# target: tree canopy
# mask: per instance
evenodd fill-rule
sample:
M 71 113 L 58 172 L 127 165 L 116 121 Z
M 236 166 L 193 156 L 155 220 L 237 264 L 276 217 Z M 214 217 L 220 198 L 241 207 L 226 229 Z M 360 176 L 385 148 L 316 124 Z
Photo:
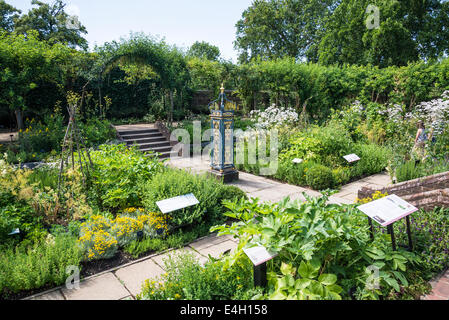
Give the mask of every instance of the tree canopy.
M 362 65 L 371 64 L 383 67 L 395 65 L 400 66 L 422 59 L 426 60 L 438 58 L 447 54 L 449 49 L 449 2 L 441 0 L 309 0 L 256 0 L 244 13 L 236 25 L 237 31 L 235 45 L 240 52 L 240 61 L 245 62 L 257 56 L 265 60 L 276 58 L 291 57 L 302 60 L 324 64 L 355 64 Z M 374 5 L 379 14 L 378 25 L 372 28 L 368 27 L 368 21 L 374 17 L 371 9 Z
M 14 19 L 16 19 L 21 12 L 21 11 L 12 6 L 8 4 L 3 0 L 0 0 L 0 29 L 2 29 L 8 32 L 10 32 L 14 30 Z
M 50 4 L 36 0 L 32 0 L 31 4 L 37 6 L 30 9 L 28 13 L 16 18 L 15 21 L 14 30 L 18 33 L 26 34 L 31 30 L 36 30 L 40 40 L 48 41 L 50 43 L 65 43 L 74 48 L 80 47 L 87 50 L 88 46 L 87 40 L 82 37 L 82 34 L 87 34 L 86 28 L 76 19 L 65 12 L 66 4 L 63 0 L 56 0 Z
M 254 57 L 258 56 L 264 59 L 269 59 L 287 57 L 293 57 L 299 59 L 307 58 L 313 61 L 317 59 L 316 47 L 326 20 L 333 10 L 338 1 L 332 0 L 255 0 L 251 6 L 243 12 L 242 19 L 238 21 L 236 25 L 237 31 L 235 46 L 240 52 L 240 61 L 243 62 L 247 61 Z
M 15 112 L 19 129 L 23 128 L 22 113 L 27 106 L 25 97 L 29 91 L 37 87 L 40 81 L 47 81 L 57 83 L 64 83 L 64 76 L 67 72 L 66 65 L 66 61 L 70 58 L 72 51 L 67 47 L 60 44 L 51 45 L 38 39 L 36 31 L 32 31 L 26 36 L 13 33 L 9 34 L 4 32 L 0 34 L 0 103 L 9 106 L 10 110 Z
M 189 49 L 187 53 L 188 56 L 214 61 L 218 61 L 220 57 L 220 51 L 218 47 L 203 41 L 202 42 L 196 41 Z
M 319 62 L 325 64 L 344 63 L 364 65 L 371 64 L 383 67 L 394 65 L 399 66 L 421 59 L 434 59 L 448 53 L 449 35 L 449 2 L 434 0 L 406 0 L 402 1 L 382 0 L 342 0 L 340 4 L 330 18 L 327 24 L 327 29 L 319 45 Z M 367 8 L 370 4 L 376 6 L 379 10 L 379 25 L 372 29 L 367 28 L 366 23 L 370 13 Z

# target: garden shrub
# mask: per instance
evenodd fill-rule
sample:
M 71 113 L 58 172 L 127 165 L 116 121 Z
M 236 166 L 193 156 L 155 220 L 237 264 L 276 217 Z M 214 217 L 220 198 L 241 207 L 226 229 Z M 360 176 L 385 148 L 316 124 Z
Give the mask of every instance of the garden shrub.
M 172 169 L 168 169 L 163 172 L 155 175 L 153 179 L 142 186 L 142 193 L 143 203 L 146 209 L 150 211 L 159 211 L 156 202 L 167 199 L 191 193 L 195 195 L 199 202 L 197 205 L 179 210 L 169 213 L 170 219 L 169 224 L 174 227 L 199 223 L 206 221 L 210 222 L 223 221 L 223 208 L 221 204 L 221 200 L 228 199 L 239 198 L 246 195 L 238 188 L 226 186 L 214 178 L 198 175 L 193 175 L 182 170 Z
M 294 163 L 289 160 L 279 161 L 279 166 L 277 171 L 274 177 L 286 182 L 290 184 L 304 185 L 306 184 L 305 177 L 305 166 L 304 162 L 299 164 Z M 309 160 L 308 164 L 312 163 Z
M 338 124 L 335 123 L 321 127 L 313 127 L 308 134 L 315 139 L 319 141 L 321 146 L 320 155 L 323 160 L 323 164 L 330 166 L 334 166 L 338 164 L 343 164 L 344 160 L 342 157 L 351 153 L 351 149 L 353 145 L 352 139 L 349 133 L 346 128 Z M 334 161 L 326 161 L 328 156 L 333 156 Z
M 35 244 L 31 247 L 20 245 L 15 248 L 9 248 L 0 252 L 0 295 L 7 298 L 9 294 L 27 290 L 37 289 L 45 286 L 58 286 L 65 282 L 68 276 L 66 272 L 68 266 L 79 266 L 82 259 L 82 254 L 80 249 L 76 244 L 76 238 L 66 235 L 60 235 L 55 237 L 49 236 L 46 241 L 42 241 Z
M 322 190 L 330 188 L 334 185 L 334 179 L 333 173 L 331 169 L 325 166 L 318 164 L 307 170 L 305 174 L 306 184 L 316 190 Z
M 356 144 L 354 147 L 355 152 L 361 159 L 351 167 L 351 177 L 360 177 L 365 175 L 369 175 L 379 173 L 385 170 L 388 165 L 391 154 L 389 148 L 373 144 Z
M 395 170 L 396 182 L 400 183 L 405 181 L 412 180 L 417 178 L 422 177 L 423 173 L 422 168 L 418 165 L 417 167 L 415 160 L 410 160 L 402 163 L 397 166 Z
M 245 256 L 243 249 L 261 245 L 278 255 L 267 264 L 268 286 L 264 292 L 263 298 L 280 300 L 289 299 L 307 300 L 312 299 L 328 300 L 343 299 L 378 299 L 382 297 L 394 298 L 410 288 L 411 280 L 420 282 L 422 279 L 418 271 L 425 266 L 418 255 L 399 248 L 396 252 L 392 249 L 391 240 L 387 234 L 378 233 L 373 242 L 370 237 L 369 226 L 364 215 L 353 205 L 337 205 L 328 203 L 329 193 L 325 193 L 322 198 L 311 198 L 304 193 L 306 202 L 291 201 L 287 198 L 277 204 L 259 203 L 258 199 L 236 202 L 224 202 L 230 211 L 227 215 L 239 221 L 234 224 L 214 227 L 210 231 L 218 231 L 220 235 L 232 235 L 240 240 L 238 248 L 228 257 L 224 259 L 227 268 L 233 266 L 240 257 Z M 379 270 L 379 289 L 367 287 L 371 273 L 368 269 L 375 265 Z M 250 235 L 246 230 L 252 230 Z M 355 292 L 354 297 L 349 292 Z
M 149 180 L 157 173 L 162 171 L 164 167 L 157 157 L 153 156 L 146 156 L 135 148 L 128 148 L 123 144 L 117 145 L 101 145 L 97 151 L 91 152 L 91 157 L 93 162 L 92 175 L 92 181 L 94 185 L 94 198 L 100 207 L 117 211 L 118 210 L 130 207 L 141 207 L 141 200 L 139 196 L 139 182 Z
M 350 176 L 350 170 L 345 167 L 339 167 L 337 168 L 332 170 L 333 182 L 334 180 L 335 185 L 343 185 L 349 182 L 351 177 Z
M 198 262 L 196 257 L 190 253 L 184 253 L 177 256 L 170 256 L 164 262 L 167 273 L 157 279 L 152 279 L 146 280 L 142 288 L 142 292 L 137 297 L 138 300 L 230 300 L 253 287 L 251 262 L 247 258 L 243 257 L 236 262 L 230 269 L 224 269 L 224 262 L 220 261 L 209 261 L 203 266 Z
M 95 118 L 90 118 L 83 122 L 79 122 L 79 127 L 82 133 L 82 137 L 83 137 L 87 147 L 96 147 L 107 142 L 108 141 L 116 139 L 116 131 L 108 120 L 101 119 Z
M 164 215 L 160 213 L 146 212 L 143 209 L 129 208 L 122 214 L 118 215 L 112 219 L 103 215 L 93 215 L 86 221 L 80 225 L 78 244 L 82 247 L 87 260 L 95 260 L 112 258 L 116 253 L 119 248 L 123 248 L 132 243 L 143 238 L 152 239 L 161 238 L 167 235 L 168 231 L 168 218 Z
M 434 210 L 426 211 L 422 210 L 411 215 L 410 221 L 414 239 L 414 251 L 418 253 L 426 264 L 426 270 L 430 277 L 434 274 L 442 271 L 449 267 L 449 234 L 447 231 L 449 228 L 449 210 L 446 208 L 435 208 Z M 398 241 L 405 243 L 407 242 L 406 227 L 404 220 L 400 223 L 395 225 L 398 236 Z

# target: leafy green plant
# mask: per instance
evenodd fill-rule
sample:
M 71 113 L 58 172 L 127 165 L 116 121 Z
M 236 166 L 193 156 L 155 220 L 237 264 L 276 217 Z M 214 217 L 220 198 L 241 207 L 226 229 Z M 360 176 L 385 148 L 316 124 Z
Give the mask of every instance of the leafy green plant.
M 310 299 L 329 299 L 350 298 L 349 292 L 353 289 L 358 292 L 362 292 L 364 298 L 377 299 L 381 296 L 386 297 L 390 292 L 407 286 L 408 268 L 415 268 L 421 265 L 421 260 L 414 254 L 402 250 L 392 251 L 389 235 L 383 234 L 376 237 L 374 242 L 371 241 L 366 220 L 354 205 L 336 205 L 327 203 L 329 194 L 325 192 L 322 198 L 312 198 L 304 194 L 306 202 L 291 201 L 287 198 L 277 204 L 259 204 L 257 200 L 233 202 L 225 201 L 225 205 L 231 210 L 226 215 L 238 221 L 230 226 L 226 225 L 214 227 L 211 231 L 219 231 L 219 235 L 229 234 L 240 239 L 239 245 L 234 254 L 226 259 L 226 265 L 230 266 L 244 254 L 243 249 L 255 246 L 262 246 L 279 255 L 268 263 L 268 271 L 272 280 L 266 292 L 267 297 L 273 297 L 284 299 L 291 297 Z M 373 266 L 378 268 L 382 279 L 378 289 L 369 287 L 370 270 Z
M 67 277 L 66 268 L 69 266 L 79 266 L 82 258 L 82 254 L 80 249 L 76 244 L 76 238 L 65 235 L 61 235 L 56 237 L 49 237 L 46 241 L 42 241 L 33 245 L 32 247 L 20 246 L 0 251 L 0 295 L 7 298 L 10 294 L 25 290 L 37 289 L 46 286 L 56 286 L 64 283 Z
M 250 260 L 244 258 L 236 262 L 232 268 L 224 269 L 223 261 L 209 261 L 203 266 L 199 263 L 194 255 L 190 253 L 185 253 L 175 256 L 170 256 L 164 262 L 167 273 L 158 279 L 152 279 L 146 280 L 142 288 L 142 292 L 136 298 L 141 300 L 228 300 L 252 287 L 252 270 Z
M 331 169 L 323 165 L 318 164 L 308 169 L 305 173 L 305 180 L 307 184 L 316 190 L 321 190 L 329 188 L 334 185 L 334 177 L 333 173 Z
M 231 199 L 245 197 L 245 194 L 237 188 L 226 186 L 214 178 L 203 176 L 196 176 L 182 170 L 168 169 L 163 172 L 158 174 L 150 181 L 142 186 L 142 191 L 143 203 L 147 210 L 154 211 L 159 211 L 156 202 L 190 193 L 194 194 L 198 200 L 199 204 L 170 213 L 170 224 L 174 227 L 208 221 L 208 222 L 223 221 L 223 207 L 220 205 L 223 199 Z
M 130 207 L 141 207 L 141 202 L 139 188 L 139 182 L 149 180 L 157 173 L 163 170 L 163 164 L 154 156 L 146 156 L 135 148 L 128 149 L 124 144 L 118 145 L 101 145 L 97 151 L 91 152 L 91 157 L 93 162 L 92 179 L 95 187 L 94 196 L 97 203 L 102 207 L 115 210 L 124 209 Z
M 422 171 L 420 167 L 416 165 L 416 164 L 415 160 L 409 160 L 397 166 L 395 172 L 396 176 L 396 180 L 398 183 L 418 178 L 422 176 Z
M 337 280 L 337 276 L 333 274 L 319 274 L 321 267 L 320 263 L 313 260 L 311 261 L 302 261 L 297 271 L 291 264 L 282 263 L 280 270 L 282 275 L 278 275 L 274 273 L 270 275 L 270 280 L 271 284 L 274 288 L 274 292 L 268 298 L 272 300 L 341 300 L 341 296 L 339 294 L 342 290 L 341 286 L 336 285 Z

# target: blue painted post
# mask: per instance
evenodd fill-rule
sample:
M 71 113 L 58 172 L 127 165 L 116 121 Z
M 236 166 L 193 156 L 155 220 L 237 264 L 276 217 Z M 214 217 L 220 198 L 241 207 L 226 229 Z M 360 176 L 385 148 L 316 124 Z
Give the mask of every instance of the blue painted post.
M 222 85 L 220 94 L 217 100 L 212 101 L 209 106 L 211 113 L 212 144 L 211 157 L 211 168 L 210 173 L 221 179 L 226 183 L 231 181 L 238 180 L 239 174 L 235 169 L 234 156 L 234 113 L 236 108 L 236 104 L 226 98 L 224 86 Z

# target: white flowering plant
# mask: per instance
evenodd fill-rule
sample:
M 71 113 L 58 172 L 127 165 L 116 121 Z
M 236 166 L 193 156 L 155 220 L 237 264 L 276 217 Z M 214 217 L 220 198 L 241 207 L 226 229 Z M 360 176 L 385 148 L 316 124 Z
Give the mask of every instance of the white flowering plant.
M 299 114 L 292 108 L 278 107 L 274 104 L 270 106 L 270 107 L 263 111 L 259 110 L 254 110 L 250 112 L 250 116 L 251 120 L 255 122 L 256 128 L 261 129 L 268 129 L 268 130 L 279 127 L 294 126 L 297 122 L 299 118 Z
M 446 128 L 449 120 L 449 90 L 443 92 L 442 96 L 436 99 L 427 102 L 423 102 L 418 105 L 413 112 L 407 114 L 407 117 L 418 120 L 423 120 L 427 124 L 429 128 L 433 129 L 433 132 L 435 136 L 441 135 Z

